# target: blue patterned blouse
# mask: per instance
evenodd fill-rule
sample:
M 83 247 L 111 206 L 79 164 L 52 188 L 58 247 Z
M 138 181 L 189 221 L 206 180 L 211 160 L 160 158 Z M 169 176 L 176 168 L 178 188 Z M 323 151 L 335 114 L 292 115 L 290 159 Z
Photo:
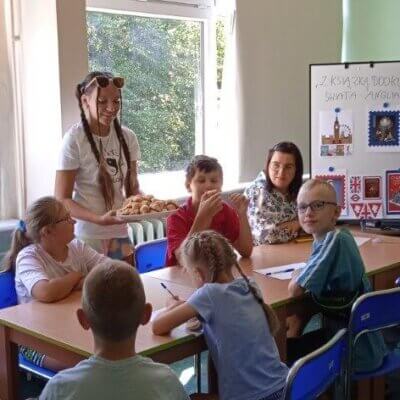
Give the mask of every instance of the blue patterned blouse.
M 261 171 L 257 177 L 244 192 L 245 196 L 249 199 L 249 204 L 247 214 L 252 232 L 254 245 L 281 243 L 287 242 L 297 237 L 298 233 L 291 233 L 287 228 L 280 228 L 276 225 L 297 219 L 296 205 L 296 201 L 289 201 L 286 196 L 275 190 L 268 192 L 266 188 L 266 177 L 264 171 Z

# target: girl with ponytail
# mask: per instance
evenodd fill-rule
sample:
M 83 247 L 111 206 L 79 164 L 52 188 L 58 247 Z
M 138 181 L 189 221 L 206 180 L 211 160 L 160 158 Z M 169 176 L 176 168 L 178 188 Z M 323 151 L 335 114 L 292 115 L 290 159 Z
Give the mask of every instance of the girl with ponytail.
M 38 199 L 28 207 L 24 220 L 20 221 L 13 235 L 11 247 L 4 260 L 6 270 L 13 270 L 15 274 L 15 286 L 19 303 L 26 303 L 36 300 L 40 302 L 52 303 L 63 299 L 70 295 L 74 290 L 80 290 L 84 278 L 93 267 L 102 262 L 108 258 L 98 253 L 90 247 L 74 238 L 74 226 L 75 222 L 68 211 L 61 202 L 52 197 L 47 196 Z M 25 346 L 20 346 L 20 351 L 24 357 L 36 365 L 56 371 L 72 366 L 60 362 Z
M 71 212 L 71 214 L 77 221 L 75 232 L 76 236 L 100 252 L 113 258 L 120 259 L 133 263 L 133 247 L 129 239 L 126 223 L 116 216 L 116 209 L 120 208 L 125 198 L 139 192 L 139 186 L 137 176 L 137 161 L 140 157 L 139 145 L 135 134 L 127 128 L 121 126 L 118 117 L 121 110 L 122 99 L 121 95 L 124 84 L 124 80 L 109 73 L 96 71 L 90 73 L 76 88 L 76 95 L 80 111 L 80 122 L 71 127 L 64 137 L 56 175 L 55 194 Z
M 277 333 L 279 326 L 277 318 L 270 306 L 264 303 L 262 296 L 255 282 L 244 275 L 237 261 L 236 254 L 226 238 L 214 231 L 209 230 L 196 233 L 187 238 L 181 245 L 181 257 L 184 268 L 188 270 L 198 288 L 186 302 L 175 298 L 165 311 L 157 315 L 153 323 L 153 332 L 160 335 L 167 334 L 175 327 L 194 317 L 198 317 L 203 324 L 204 335 L 213 361 L 217 369 L 219 394 L 220 400 L 233 399 L 276 400 L 281 399 L 288 370 L 285 364 L 280 361 L 278 350 L 273 336 Z M 239 278 L 234 279 L 233 272 L 234 268 L 239 274 Z

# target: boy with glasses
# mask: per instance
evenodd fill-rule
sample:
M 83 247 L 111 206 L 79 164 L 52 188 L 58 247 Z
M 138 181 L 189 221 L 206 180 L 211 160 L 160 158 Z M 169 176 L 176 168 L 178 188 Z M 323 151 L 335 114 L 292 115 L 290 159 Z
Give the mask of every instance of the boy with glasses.
M 335 225 L 341 211 L 336 199 L 336 193 L 332 185 L 324 181 L 313 179 L 308 181 L 301 187 L 297 199 L 299 222 L 305 232 L 313 235 L 314 240 L 311 254 L 304 268 L 295 272 L 289 284 L 289 293 L 293 296 L 298 296 L 308 291 L 323 313 L 313 317 L 313 324 L 320 328 L 305 335 L 298 341 L 289 342 L 295 354 L 297 349 L 311 351 L 310 344 L 317 347 L 332 336 L 340 329 L 347 326 L 351 307 L 356 298 L 371 289 L 357 244 L 349 231 L 345 229 L 337 230 Z M 382 363 L 386 350 L 382 337 L 379 333 L 370 333 L 361 337 L 355 349 L 355 369 L 359 371 L 373 370 L 379 367 Z

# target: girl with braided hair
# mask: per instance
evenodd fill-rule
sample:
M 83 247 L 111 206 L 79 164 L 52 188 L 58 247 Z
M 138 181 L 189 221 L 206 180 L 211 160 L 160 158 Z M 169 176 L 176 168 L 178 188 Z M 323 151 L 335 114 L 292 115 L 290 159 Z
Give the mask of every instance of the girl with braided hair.
M 236 254 L 226 238 L 214 231 L 209 230 L 192 234 L 183 243 L 180 251 L 183 267 L 188 270 L 198 288 L 186 302 L 175 298 L 165 311 L 158 314 L 153 322 L 153 333 L 160 335 L 167 334 L 175 327 L 194 317 L 198 317 L 203 324 L 204 334 L 210 353 L 218 373 L 219 398 L 223 400 L 228 399 L 276 400 L 281 399 L 283 392 L 288 369 L 281 361 L 273 335 L 277 333 L 279 326 L 277 318 L 271 308 L 263 302 L 262 296 L 254 281 L 245 276 L 238 264 Z M 239 273 L 239 278 L 234 277 L 233 268 Z
M 113 258 L 120 259 L 133 263 L 133 247 L 129 239 L 126 222 L 116 216 L 116 209 L 120 208 L 125 198 L 140 191 L 137 176 L 137 161 L 140 156 L 139 145 L 135 134 L 126 127 L 121 127 L 118 117 L 121 107 L 121 91 L 125 81 L 109 72 L 90 72 L 83 81 L 77 85 L 76 94 L 80 110 L 81 121 L 73 126 L 64 136 L 58 169 L 56 174 L 55 195 L 70 210 L 72 217 L 77 220 L 75 232 L 76 236 L 100 252 Z

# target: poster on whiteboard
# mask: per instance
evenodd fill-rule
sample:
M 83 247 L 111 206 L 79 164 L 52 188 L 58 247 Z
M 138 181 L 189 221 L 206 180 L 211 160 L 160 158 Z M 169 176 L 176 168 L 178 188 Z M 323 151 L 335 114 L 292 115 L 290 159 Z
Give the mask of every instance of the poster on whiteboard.
M 342 208 L 340 219 L 345 220 L 393 218 L 400 219 L 400 60 L 391 62 L 320 64 L 310 65 L 310 162 L 311 176 L 326 179 L 334 186 L 337 193 L 338 201 Z

